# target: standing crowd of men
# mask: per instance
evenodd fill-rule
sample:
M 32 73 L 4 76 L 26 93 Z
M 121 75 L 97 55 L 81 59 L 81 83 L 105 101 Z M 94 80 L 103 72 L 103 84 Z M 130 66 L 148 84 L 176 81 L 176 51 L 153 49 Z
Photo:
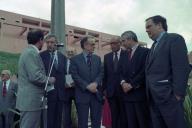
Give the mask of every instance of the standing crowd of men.
M 47 51 L 40 52 L 44 42 L 44 36 L 42 31 L 38 30 L 29 31 L 27 38 L 29 46 L 22 53 L 19 60 L 18 79 L 18 86 L 16 107 L 21 113 L 20 128 L 39 128 L 41 121 L 41 127 L 48 128 L 61 128 L 61 124 L 66 128 L 72 128 L 71 112 L 72 108 L 72 100 L 74 100 L 77 111 L 78 124 L 78 128 L 88 128 L 89 113 L 90 113 L 91 125 L 92 128 L 101 128 L 101 123 L 102 113 L 103 95 L 106 96 L 109 103 L 112 119 L 112 128 L 186 128 L 184 116 L 183 102 L 185 97 L 188 78 L 190 70 L 185 41 L 180 34 L 167 33 L 168 28 L 166 19 L 159 15 L 157 15 L 146 19 L 146 31 L 148 35 L 154 42 L 151 49 L 140 47 L 136 33 L 132 31 L 125 31 L 120 37 L 111 39 L 110 44 L 112 51 L 104 56 L 104 60 L 103 65 L 100 57 L 94 54 L 95 40 L 93 37 L 84 37 L 80 42 L 82 50 L 81 54 L 75 55 L 74 49 L 68 51 L 66 56 L 57 50 L 57 40 L 55 35 L 48 35 L 45 39 L 47 46 Z M 5 104 L 4 99 L 4 94 L 0 98 L 0 105 Z M 1 82 L 0 89 L 5 89 Z M 63 122 L 62 121 L 62 113 L 64 113 Z M 6 123 L 4 126 L 10 127 Z M 45 87 L 47 85 L 46 94 Z

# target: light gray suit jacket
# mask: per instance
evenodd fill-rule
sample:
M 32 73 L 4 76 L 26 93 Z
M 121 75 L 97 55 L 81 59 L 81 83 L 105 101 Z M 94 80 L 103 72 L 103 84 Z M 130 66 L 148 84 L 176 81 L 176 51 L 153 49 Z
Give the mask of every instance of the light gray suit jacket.
M 15 107 L 16 101 L 17 85 L 17 84 L 11 81 L 10 82 L 7 92 L 6 96 L 4 98 L 2 95 L 2 87 L 3 89 L 2 85 L 3 85 L 2 81 L 0 81 L 0 114 L 1 112 L 5 113 L 9 110 L 7 109 L 14 109 Z
M 47 78 L 43 64 L 43 63 L 39 54 L 35 48 L 31 45 L 29 45 L 28 48 L 25 49 L 21 55 L 19 60 L 18 75 L 18 92 L 16 106 L 20 111 L 34 111 L 39 110 L 44 108 L 44 106 L 42 106 L 42 102 L 41 100 L 44 94 L 44 88 Z

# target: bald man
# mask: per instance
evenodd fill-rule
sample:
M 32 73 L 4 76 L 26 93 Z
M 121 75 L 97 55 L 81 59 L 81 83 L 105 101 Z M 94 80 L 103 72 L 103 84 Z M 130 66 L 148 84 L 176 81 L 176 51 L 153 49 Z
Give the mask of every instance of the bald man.
M 111 111 L 112 119 L 112 128 L 122 128 L 126 127 L 124 112 L 125 111 L 124 109 L 122 93 L 123 93 L 121 88 L 120 85 L 120 76 L 118 68 L 119 66 L 119 62 L 120 58 L 126 53 L 119 47 L 121 46 L 120 39 L 119 37 L 115 38 L 112 38 L 109 43 L 112 51 L 104 56 L 104 77 L 103 82 L 104 92 L 106 92 L 106 95 L 109 102 Z
M 66 57 L 67 55 L 67 63 L 66 68 L 67 74 L 65 78 L 66 78 L 65 91 L 64 104 L 63 109 L 64 121 L 63 119 L 64 126 L 63 124 L 64 128 L 72 128 L 72 119 L 71 115 L 72 109 L 72 101 L 75 101 L 75 85 L 70 73 L 69 72 L 69 67 L 71 62 L 70 61 L 71 57 L 75 56 L 76 54 L 76 49 L 72 47 L 68 47 Z
M 16 100 L 17 84 L 11 81 L 10 79 L 11 75 L 11 72 L 8 70 L 3 70 L 1 73 L 0 90 L 0 94 L 1 92 L 0 97 L 0 128 L 10 128 L 12 123 L 13 123 L 14 114 L 8 110 L 10 109 L 14 109 L 15 107 Z

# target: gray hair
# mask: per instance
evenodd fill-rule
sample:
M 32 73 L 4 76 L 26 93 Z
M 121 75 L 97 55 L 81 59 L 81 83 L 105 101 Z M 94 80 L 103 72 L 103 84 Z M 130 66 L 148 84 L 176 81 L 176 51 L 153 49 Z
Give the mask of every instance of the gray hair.
M 132 31 L 126 31 L 121 35 L 121 39 L 122 37 L 126 39 L 130 39 L 136 42 L 138 42 L 137 35 Z
M 2 70 L 1 74 L 9 75 L 10 78 L 11 75 L 11 71 L 9 70 Z

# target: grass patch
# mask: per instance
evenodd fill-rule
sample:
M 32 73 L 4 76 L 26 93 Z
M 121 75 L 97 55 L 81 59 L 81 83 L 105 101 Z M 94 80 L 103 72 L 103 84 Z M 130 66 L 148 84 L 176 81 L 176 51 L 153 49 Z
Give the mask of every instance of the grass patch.
M 18 62 L 20 54 L 16 54 L 4 52 L 0 51 L 0 71 L 5 70 L 3 69 L 7 69 L 11 71 L 13 73 L 11 74 L 16 74 L 18 71 Z

